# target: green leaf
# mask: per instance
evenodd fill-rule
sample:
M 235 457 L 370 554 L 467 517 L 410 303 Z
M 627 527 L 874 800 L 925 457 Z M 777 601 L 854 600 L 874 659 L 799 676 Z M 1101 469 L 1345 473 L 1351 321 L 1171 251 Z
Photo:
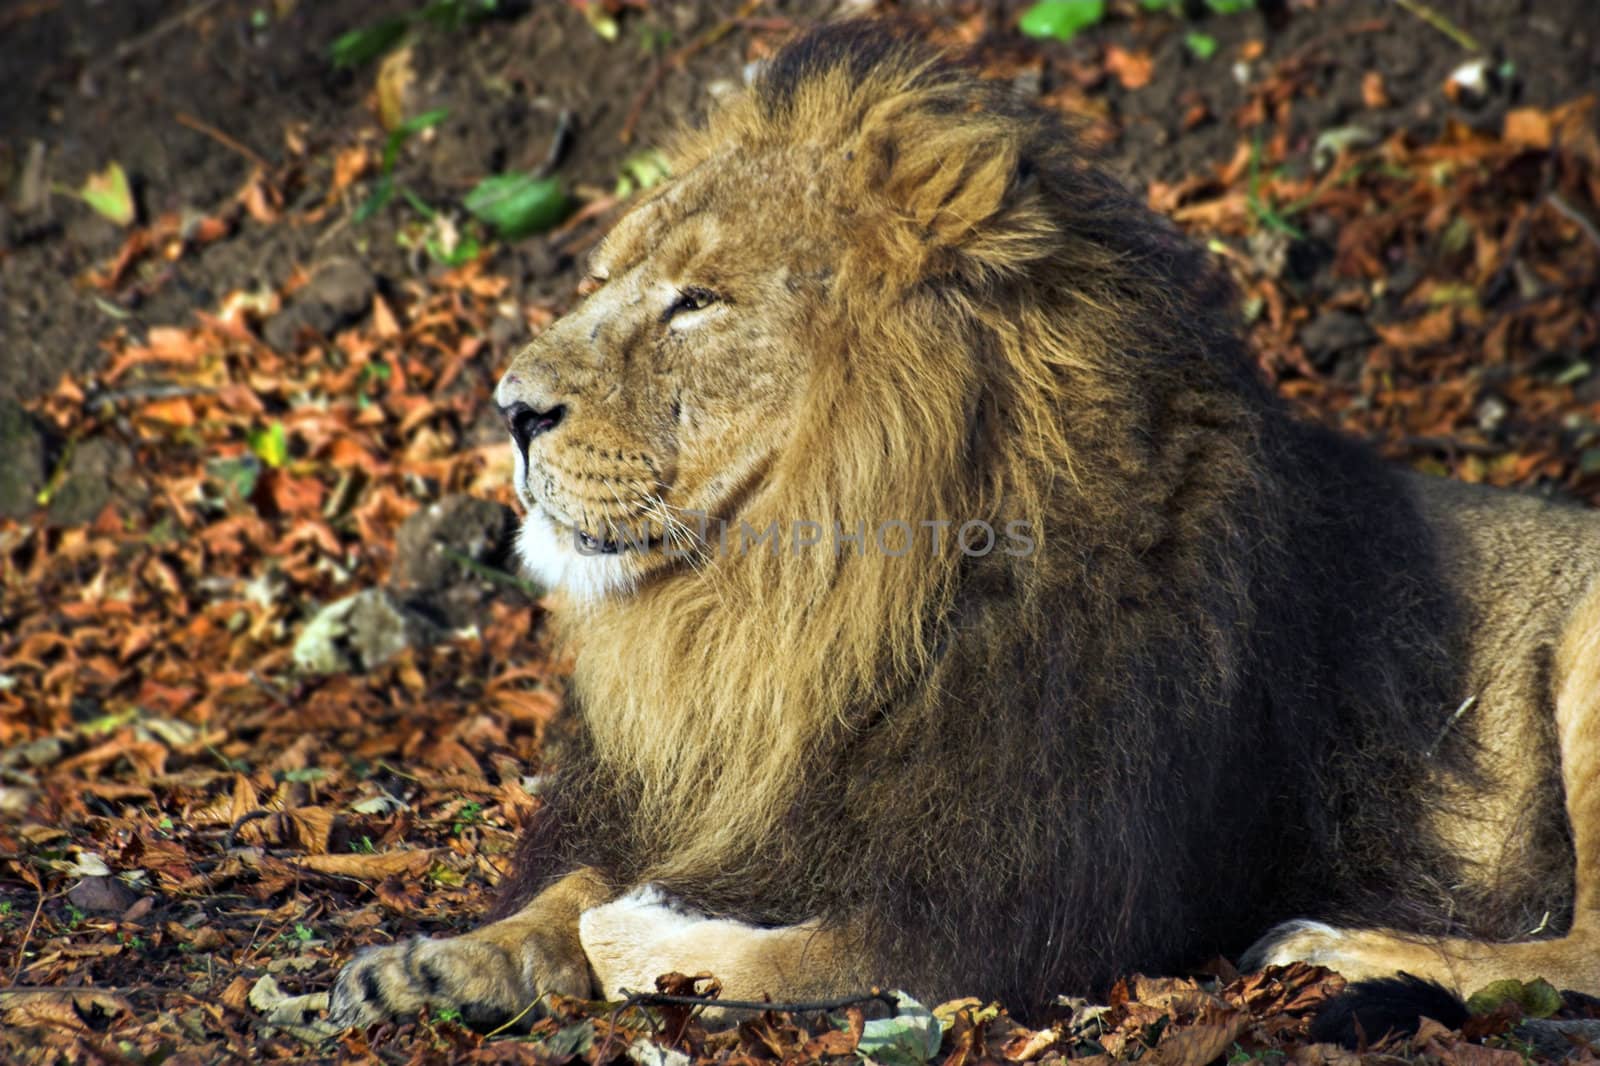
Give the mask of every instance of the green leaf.
M 1070 40 L 1081 30 L 1099 23 L 1104 17 L 1106 8 L 1105 0 L 1040 0 L 1023 13 L 1018 24 L 1020 30 L 1027 36 L 1039 38 L 1052 38 L 1063 41 Z
M 112 162 L 103 170 L 88 177 L 78 193 L 85 203 L 99 214 L 118 225 L 125 226 L 133 221 L 135 209 L 130 186 L 126 174 L 118 162 Z
M 592 2 L 583 5 L 581 9 L 584 16 L 595 33 L 605 42 L 612 43 L 618 39 L 620 31 L 619 25 L 614 17 L 607 13 L 599 3 Z
M 390 139 L 399 138 L 402 143 L 414 135 L 441 122 L 448 116 L 449 112 L 447 108 L 436 108 L 419 114 L 401 123 L 390 135 Z
M 1157 13 L 1171 10 L 1177 7 L 1181 0 L 1140 0 L 1140 6 L 1145 12 Z
M 330 58 L 335 68 L 346 68 L 364 65 L 394 48 L 404 36 L 409 26 L 409 20 L 405 18 L 390 18 L 368 27 L 350 31 L 337 38 L 330 47 Z
M 1217 51 L 1218 43 L 1215 38 L 1207 34 L 1196 32 L 1190 32 L 1185 35 L 1184 42 L 1191 54 L 1201 61 L 1209 60 Z
M 1452 255 L 1464 250 L 1472 243 L 1474 235 L 1474 226 L 1466 217 L 1456 216 L 1446 227 L 1440 239 L 1440 246 L 1443 252 Z
M 448 115 L 448 109 L 441 108 L 424 112 L 404 121 L 389 134 L 385 143 L 379 177 L 366 200 L 359 205 L 353 215 L 353 222 L 363 223 L 372 217 L 391 200 L 396 190 L 392 172 L 397 162 L 399 153 L 405 142 L 418 133 L 443 121 Z M 406 196 L 416 204 L 421 202 L 407 192 Z
M 287 434 L 282 422 L 275 421 L 265 428 L 250 430 L 247 436 L 248 445 L 253 453 L 270 468 L 281 468 L 288 460 Z
M 623 161 L 614 193 L 619 198 L 625 198 L 637 191 L 647 190 L 670 176 L 670 167 L 664 155 L 657 149 L 651 148 L 638 152 Z
M 416 194 L 409 189 L 401 187 L 399 191 L 408 204 L 424 219 L 431 222 L 438 217 L 438 212 L 436 211 Z
M 1467 1003 L 1469 1011 L 1476 1015 L 1489 1014 L 1507 1000 L 1516 1004 L 1527 1018 L 1548 1018 L 1562 1008 L 1561 995 L 1551 984 L 1541 977 L 1526 983 L 1512 978 L 1491 983 L 1470 996 Z
M 409 139 L 422 131 L 438 124 L 448 117 L 448 109 L 440 108 L 427 111 L 406 120 L 394 129 L 386 138 L 381 168 L 385 176 L 392 171 L 397 161 L 400 150 Z
M 352 216 L 355 223 L 364 223 L 385 206 L 394 194 L 394 182 L 391 174 L 383 174 L 374 185 L 372 192 L 357 208 Z
M 470 213 L 494 228 L 503 239 L 511 240 L 550 228 L 564 218 L 571 205 L 557 178 L 535 178 L 529 174 L 495 174 L 484 179 L 465 197 L 463 204 Z
M 1250 10 L 1254 7 L 1254 0 L 1206 0 L 1207 7 L 1213 12 L 1223 15 L 1235 14 Z
M 904 992 L 894 991 L 897 1002 L 896 1013 L 892 1018 L 867 1021 L 856 1050 L 859 1056 L 885 1066 L 921 1066 L 939 1053 L 943 1032 L 942 1024 L 925 1006 Z
M 434 0 L 421 10 L 420 18 L 447 30 L 459 29 L 470 22 L 489 16 L 497 10 L 498 0 Z
M 425 249 L 436 262 L 449 267 L 458 267 L 470 262 L 478 256 L 481 250 L 481 244 L 475 236 L 469 233 L 455 235 L 449 240 L 436 228 L 425 240 Z

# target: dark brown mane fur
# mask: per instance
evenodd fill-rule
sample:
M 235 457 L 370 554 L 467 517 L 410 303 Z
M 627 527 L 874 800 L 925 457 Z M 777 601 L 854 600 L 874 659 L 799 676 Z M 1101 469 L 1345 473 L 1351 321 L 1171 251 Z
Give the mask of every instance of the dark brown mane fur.
M 563 869 L 592 863 L 624 885 L 650 880 L 716 914 L 778 925 L 821 916 L 849 926 L 879 979 L 924 995 L 992 995 L 1022 1010 L 1141 969 L 1170 971 L 1242 948 L 1275 921 L 1308 913 L 1440 930 L 1452 865 L 1413 832 L 1438 779 L 1462 775 L 1470 753 L 1440 735 L 1452 711 L 1461 655 L 1457 609 L 1444 592 L 1428 530 L 1390 470 L 1344 439 L 1293 419 L 1259 378 L 1241 342 L 1229 285 L 1212 260 L 1084 158 L 1060 120 L 879 27 L 846 23 L 813 33 L 775 58 L 747 98 L 685 136 L 674 158 L 681 174 L 731 153 L 801 149 L 827 162 L 817 187 L 859 220 L 828 287 L 832 351 L 820 351 L 813 401 L 830 436 L 807 440 L 788 483 L 793 517 L 1025 520 L 1039 535 L 1033 555 L 847 557 L 825 572 L 797 572 L 793 559 L 744 561 L 788 571 L 724 575 L 717 598 L 680 582 L 583 616 L 572 700 L 585 736 L 566 753 L 543 833 L 530 833 L 499 911 L 510 914 Z M 1476 933 L 1503 934 L 1521 916 L 1491 898 L 1449 920 Z M 740 694 L 784 693 L 787 710 L 767 721 Z M 755 631 L 778 637 L 779 655 L 746 638 Z M 686 748 L 663 759 L 664 736 Z

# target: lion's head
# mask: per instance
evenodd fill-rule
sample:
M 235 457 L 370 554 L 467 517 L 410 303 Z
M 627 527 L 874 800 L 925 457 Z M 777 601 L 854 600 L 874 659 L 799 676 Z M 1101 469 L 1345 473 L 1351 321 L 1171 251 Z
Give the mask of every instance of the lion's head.
M 1069 298 L 1067 309 L 1114 308 L 1130 266 L 1053 218 L 1048 168 L 1053 130 L 1008 106 L 998 88 L 977 109 L 972 82 L 884 35 L 848 64 L 826 67 L 818 55 L 789 50 L 750 93 L 680 140 L 672 156 L 677 176 L 627 213 L 592 257 L 587 298 L 514 360 L 496 396 L 516 439 L 517 487 L 528 512 L 522 551 L 537 573 L 580 600 L 628 596 L 652 581 L 724 579 L 750 545 L 739 524 L 760 532 L 776 519 L 785 551 L 821 528 L 823 555 L 863 521 L 873 541 L 884 524 L 989 519 L 1005 493 L 1017 519 L 1028 519 L 1033 487 L 994 468 L 1020 458 L 983 445 L 1049 396 L 1080 351 L 1106 345 L 1107 314 L 1051 314 L 1049 321 L 1028 322 L 1031 302 Z M 986 317 L 1007 332 L 1048 345 L 1047 359 L 1019 366 L 985 336 Z M 1057 459 L 1063 449 L 1056 426 L 1034 421 L 1036 459 Z M 908 545 L 899 524 L 883 532 L 892 552 Z

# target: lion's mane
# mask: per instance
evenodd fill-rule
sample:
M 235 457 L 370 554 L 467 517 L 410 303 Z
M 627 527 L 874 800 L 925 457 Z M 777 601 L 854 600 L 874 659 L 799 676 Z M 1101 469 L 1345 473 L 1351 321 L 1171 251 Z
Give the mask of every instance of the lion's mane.
M 577 647 L 571 698 L 582 727 L 540 833 L 530 833 L 500 909 L 509 913 L 565 865 L 595 863 L 625 885 L 651 880 L 712 913 L 775 924 L 822 916 L 855 930 L 872 975 L 916 991 L 1000 996 L 1019 1008 L 1098 986 L 1134 968 L 1171 968 L 1241 947 L 1275 920 L 1333 906 L 1366 919 L 1394 918 L 1397 898 L 1420 900 L 1413 922 L 1431 916 L 1450 863 L 1412 838 L 1430 774 L 1451 772 L 1451 751 L 1432 750 L 1437 724 L 1406 708 L 1446 706 L 1459 641 L 1426 532 L 1394 473 L 1338 437 L 1292 419 L 1260 379 L 1240 340 L 1230 288 L 1213 261 L 1086 160 L 1061 121 L 874 25 L 843 24 L 812 33 L 778 55 L 747 94 L 683 137 L 673 158 L 679 173 L 759 152 L 815 171 L 814 191 L 853 217 L 811 345 L 816 367 L 796 436 L 743 517 L 754 527 L 804 518 L 848 530 L 890 519 L 1029 523 L 1038 543 L 1032 554 L 974 557 L 926 543 L 902 558 L 879 552 L 731 553 L 616 600 L 570 608 L 564 622 Z

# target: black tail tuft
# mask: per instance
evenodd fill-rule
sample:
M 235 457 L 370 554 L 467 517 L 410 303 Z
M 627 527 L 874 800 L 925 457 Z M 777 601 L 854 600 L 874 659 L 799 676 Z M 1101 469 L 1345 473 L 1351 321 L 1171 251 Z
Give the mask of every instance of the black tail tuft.
M 1312 1023 L 1310 1034 L 1312 1041 L 1336 1043 L 1354 1051 L 1364 1042 L 1370 1045 L 1392 1033 L 1413 1034 L 1418 1030 L 1422 1016 L 1431 1018 L 1450 1028 L 1457 1028 L 1470 1017 L 1466 1006 L 1457 996 L 1439 984 L 1403 973 L 1395 977 L 1361 981 L 1351 985 L 1341 994 L 1324 1005 Z

